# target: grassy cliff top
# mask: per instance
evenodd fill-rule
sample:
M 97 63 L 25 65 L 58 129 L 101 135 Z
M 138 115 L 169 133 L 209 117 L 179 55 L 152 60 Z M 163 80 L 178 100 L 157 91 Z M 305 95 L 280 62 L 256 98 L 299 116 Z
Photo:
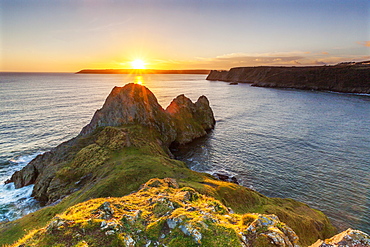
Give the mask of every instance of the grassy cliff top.
M 200 246 L 264 246 L 272 244 L 279 246 L 296 246 L 299 239 L 292 229 L 280 221 L 277 216 L 251 213 L 242 215 L 236 214 L 216 199 L 201 194 L 189 187 L 180 188 L 175 179 L 166 178 L 164 179 L 151 179 L 137 192 L 123 197 L 115 198 L 104 198 L 94 199 L 75 205 L 55 217 L 46 227 L 32 231 L 12 246 L 26 245 L 31 246 Z

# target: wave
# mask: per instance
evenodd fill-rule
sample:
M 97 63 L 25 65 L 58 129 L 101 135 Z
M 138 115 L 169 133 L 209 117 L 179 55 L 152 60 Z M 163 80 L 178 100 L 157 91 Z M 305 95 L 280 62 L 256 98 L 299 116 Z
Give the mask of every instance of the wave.
M 19 218 L 25 215 L 35 211 L 40 208 L 39 203 L 31 196 L 34 185 L 30 185 L 22 188 L 16 189 L 14 183 L 4 184 L 5 181 L 16 171 L 21 169 L 29 163 L 33 159 L 42 152 L 37 152 L 32 154 L 22 155 L 12 158 L 2 163 L 0 167 L 0 222 L 5 222 L 14 220 Z

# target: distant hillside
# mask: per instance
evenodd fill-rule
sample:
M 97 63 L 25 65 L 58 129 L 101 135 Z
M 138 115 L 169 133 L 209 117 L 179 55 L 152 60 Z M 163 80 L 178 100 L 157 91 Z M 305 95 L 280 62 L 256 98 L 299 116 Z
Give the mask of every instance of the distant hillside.
M 297 67 L 283 67 L 271 66 L 249 67 L 241 67 L 233 68 L 228 71 L 222 71 L 212 70 L 206 80 L 212 80 L 232 82 L 250 83 L 254 86 L 262 87 L 291 88 L 311 90 L 317 90 L 343 92 L 354 93 L 370 93 L 370 61 L 365 61 L 356 63 L 350 62 L 342 63 L 332 66 L 319 66 Z
M 165 70 L 145 69 L 101 69 L 95 70 L 89 69 L 85 69 L 75 73 L 78 74 L 209 74 L 211 70 Z

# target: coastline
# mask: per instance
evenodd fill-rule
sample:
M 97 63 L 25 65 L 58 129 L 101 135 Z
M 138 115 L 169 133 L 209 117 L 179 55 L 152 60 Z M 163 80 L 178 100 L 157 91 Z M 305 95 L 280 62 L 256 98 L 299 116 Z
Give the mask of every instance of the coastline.
M 240 83 L 249 83 L 253 86 L 259 87 L 278 88 L 290 88 L 306 90 L 326 91 L 330 91 L 348 93 L 357 93 L 370 94 L 370 65 L 368 60 L 364 62 L 350 63 L 343 63 L 332 66 L 320 66 L 284 67 L 272 66 L 250 67 L 240 67 L 232 68 L 228 71 L 222 71 L 212 70 L 206 80 L 215 81 L 222 81 Z

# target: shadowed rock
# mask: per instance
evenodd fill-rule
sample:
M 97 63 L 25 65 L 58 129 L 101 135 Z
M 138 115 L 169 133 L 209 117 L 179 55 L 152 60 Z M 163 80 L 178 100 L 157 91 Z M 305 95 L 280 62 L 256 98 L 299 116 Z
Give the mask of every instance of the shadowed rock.
M 189 99 L 183 95 L 179 95 L 173 100 L 166 110 L 174 121 L 177 135 L 175 141 L 180 144 L 187 143 L 195 139 L 205 135 L 207 130 L 209 130 L 213 128 L 215 124 L 213 113 L 209 105 L 208 99 L 204 96 L 201 96 L 195 104 Z

